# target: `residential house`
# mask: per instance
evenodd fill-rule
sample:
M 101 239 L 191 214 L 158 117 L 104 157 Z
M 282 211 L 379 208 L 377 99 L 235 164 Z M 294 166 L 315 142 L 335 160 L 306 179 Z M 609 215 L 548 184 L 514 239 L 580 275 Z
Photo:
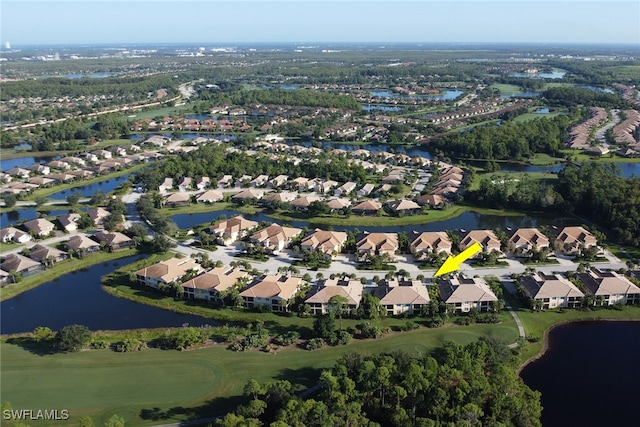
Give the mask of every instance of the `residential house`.
M 264 194 L 264 192 L 250 188 L 252 189 L 247 189 L 240 192 L 236 194 L 231 198 L 233 202 L 241 204 L 254 202 L 262 198 Z
M 252 179 L 253 178 L 249 175 L 246 175 L 246 174 L 236 179 L 235 183 L 235 187 L 244 187 L 248 186 Z
M 99 158 L 106 159 L 111 159 L 112 157 L 112 153 L 109 151 L 101 149 L 99 149 L 92 152 L 92 154 L 93 154 Z
M 44 237 L 49 235 L 55 230 L 55 225 L 46 219 L 42 218 L 39 218 L 24 222 L 23 225 L 29 233 L 32 233 L 37 236 Z
M 391 261 L 396 260 L 396 252 L 399 248 L 397 234 L 395 233 L 372 233 L 364 232 L 358 239 L 356 243 L 357 261 L 362 261 L 366 260 L 367 256 L 380 256 L 387 255 Z
M 353 206 L 352 211 L 354 214 L 358 214 L 365 215 L 363 214 L 372 215 L 377 215 L 382 208 L 382 204 L 376 200 L 366 200 Z
M 444 252 L 448 254 L 452 254 L 452 243 L 446 232 L 422 232 L 411 242 L 409 247 L 411 252 L 416 259 L 423 259 L 427 254 Z
M 183 192 L 184 192 L 188 191 L 192 189 L 193 181 L 194 180 L 190 177 L 180 177 L 178 181 L 178 191 Z
M 378 286 L 373 289 L 373 295 L 379 299 L 381 304 L 385 309 L 388 315 L 399 315 L 403 314 L 418 315 L 422 312 L 423 306 L 430 304 L 430 298 L 427 287 L 419 280 L 397 282 L 396 280 L 387 282 L 381 282 Z
M 526 296 L 532 300 L 540 301 L 542 309 L 565 308 L 575 308 L 581 306 L 584 295 L 572 282 L 558 274 L 547 274 L 540 272 L 521 276 L 519 280 Z
M 172 189 L 173 187 L 173 178 L 164 178 L 163 182 L 160 184 L 158 188 L 160 192 L 165 192 Z
M 258 176 L 249 182 L 250 187 L 262 187 L 266 185 L 269 179 L 268 175 L 263 174 Z
M 312 315 L 324 315 L 336 309 L 330 303 L 331 298 L 335 296 L 343 296 L 346 300 L 346 311 L 351 312 L 355 312 L 361 300 L 363 291 L 363 284 L 358 280 L 344 280 L 337 278 L 333 279 L 326 279 L 319 285 L 311 289 L 309 296 L 304 302 L 310 306 Z
M 475 243 L 479 243 L 482 248 L 482 252 L 486 253 L 490 253 L 495 251 L 501 253 L 501 243 L 500 241 L 492 230 L 471 230 L 461 240 L 459 246 L 460 252 L 471 246 Z
M 319 251 L 332 258 L 340 252 L 348 237 L 346 232 L 327 231 L 319 229 L 314 229 L 316 230 L 303 239 L 300 246 L 302 250 Z
M 317 201 L 322 201 L 322 198 L 318 196 L 314 195 L 307 195 L 309 196 L 300 197 L 296 199 L 291 202 L 291 206 L 296 209 L 301 210 L 307 210 L 311 204 Z
M 288 182 L 289 176 L 287 175 L 279 175 L 269 181 L 268 186 L 271 188 L 279 188 L 283 186 Z
M 206 272 L 191 279 L 183 283 L 184 294 L 186 298 L 194 299 L 198 299 L 223 303 L 222 298 L 222 293 L 228 289 L 239 283 L 242 279 L 249 278 L 249 274 L 237 268 L 225 267 L 219 267 Z
M 191 198 L 189 194 L 181 192 L 176 193 L 172 193 L 166 196 L 164 200 L 165 204 L 169 207 L 189 206 Z
M 23 277 L 28 277 L 41 271 L 45 268 L 41 263 L 28 258 L 19 254 L 9 254 L 4 258 L 0 264 L 0 269 L 12 274 L 15 273 L 20 275 Z
M 411 200 L 403 199 L 388 202 L 387 206 L 389 210 L 396 214 L 413 214 L 417 213 L 421 211 L 421 207 L 415 202 Z
M 349 181 L 345 183 L 336 189 L 334 191 L 334 196 L 339 197 L 348 195 L 356 189 L 357 185 L 357 183 Z
M 292 201 L 296 198 L 296 193 L 293 193 L 284 191 L 282 192 L 272 192 L 263 197 L 260 201 L 261 204 L 266 205 L 277 205 L 283 203 L 288 203 Z
M 226 188 L 231 186 L 233 182 L 233 177 L 230 175 L 224 175 L 217 183 L 219 188 Z
M 77 230 L 78 228 L 77 222 L 81 219 L 81 215 L 77 213 L 71 213 L 67 214 L 60 215 L 56 218 L 62 229 L 68 232 L 72 232 Z
M 292 180 L 292 182 L 293 186 L 299 191 L 306 191 L 310 190 L 308 185 L 310 180 L 308 178 L 304 177 L 298 177 Z
M 99 207 L 97 208 L 91 208 L 87 210 L 87 215 L 91 218 L 93 222 L 96 227 L 103 227 L 104 221 L 107 217 L 111 215 L 109 211 L 103 208 Z
M 594 305 L 610 306 L 617 304 L 640 304 L 640 288 L 633 283 L 626 277 L 621 275 L 614 271 L 602 271 L 594 268 L 587 272 L 577 274 L 578 280 L 583 284 L 585 293 L 595 297 Z
M 582 247 L 586 248 L 597 247 L 597 240 L 595 236 L 581 226 L 575 226 L 571 227 L 564 227 L 557 237 L 556 242 L 557 245 L 561 251 L 567 254 L 579 254 Z
M 83 235 L 79 234 L 71 237 L 66 243 L 66 247 L 69 252 L 73 251 L 81 257 L 87 254 L 99 251 L 101 248 L 100 244 L 89 238 Z
M 31 172 L 27 169 L 22 168 L 18 167 L 14 167 L 6 171 L 7 174 L 13 177 L 19 178 L 21 179 L 25 179 L 29 178 Z
M 549 248 L 550 244 L 549 239 L 541 232 L 536 228 L 522 228 L 515 231 L 508 241 L 508 246 L 511 251 L 520 254 L 528 255 L 533 250 L 541 250 L 545 248 Z
M 328 207 L 330 208 L 332 212 L 337 211 L 343 210 L 347 208 L 352 204 L 350 200 L 345 198 L 332 198 L 326 202 Z
M 66 259 L 70 257 L 67 253 L 57 249 L 46 246 L 39 244 L 35 244 L 30 250 L 29 257 L 34 260 L 42 263 L 46 266 L 47 265 L 52 265 Z
M 48 175 L 52 172 L 48 166 L 40 164 L 35 164 L 28 168 L 33 172 L 37 174 L 44 175 Z
M 488 311 L 498 299 L 490 288 L 482 278 L 473 278 L 453 277 L 455 278 L 441 279 L 439 283 L 440 298 L 447 304 L 453 306 L 455 312 L 468 312 L 472 309 L 482 312 Z
M 417 197 L 416 202 L 421 206 L 428 206 L 432 208 L 440 208 L 446 204 L 447 199 L 440 195 L 430 194 L 425 194 Z
M 321 194 L 325 194 L 330 192 L 330 190 L 338 185 L 338 182 L 331 180 L 325 180 L 327 181 L 318 182 L 315 187 L 315 191 Z
M 374 189 L 375 185 L 370 183 L 366 183 L 362 188 L 357 191 L 357 196 L 360 197 L 364 197 L 369 196 Z
M 0 241 L 3 243 L 7 243 L 11 241 L 21 244 L 31 240 L 31 236 L 27 233 L 14 227 L 7 227 L 0 230 Z
M 241 216 L 235 216 L 227 220 L 218 221 L 213 225 L 209 227 L 209 232 L 217 236 L 222 244 L 226 245 L 239 239 L 245 236 L 248 231 L 258 226 L 259 222 L 248 220 Z
M 111 250 L 115 250 L 128 248 L 136 244 L 135 243 L 134 240 L 119 232 L 114 232 L 100 231 L 92 236 L 98 243 L 103 244 Z
M 207 176 L 201 176 L 203 177 L 198 177 L 195 182 L 196 183 L 196 187 L 198 190 L 202 190 L 206 188 L 210 185 L 210 178 Z
M 196 197 L 196 201 L 199 203 L 211 203 L 218 202 L 222 200 L 223 200 L 223 193 L 217 190 L 209 190 L 204 192 Z
M 305 282 L 300 278 L 287 275 L 276 274 L 278 275 L 264 275 L 254 281 L 247 289 L 240 293 L 246 307 L 251 308 L 259 306 L 265 306 L 274 311 L 288 311 L 288 306 L 290 301 L 300 289 Z
M 192 258 L 172 258 L 141 269 L 135 272 L 137 283 L 157 289 L 162 285 L 166 285 L 172 282 L 176 282 L 180 283 L 183 276 L 190 272 L 197 272 L 201 270 L 201 266 Z
M 282 250 L 290 244 L 293 238 L 299 236 L 302 232 L 301 228 L 285 227 L 278 224 L 272 224 L 267 227 L 260 230 L 253 234 L 249 238 L 250 242 L 261 245 L 266 248 L 268 252 L 277 253 Z
M 36 176 L 38 177 L 33 177 L 26 181 L 30 184 L 36 185 L 39 187 L 45 187 L 51 185 L 55 183 L 55 180 L 53 179 L 41 176 Z

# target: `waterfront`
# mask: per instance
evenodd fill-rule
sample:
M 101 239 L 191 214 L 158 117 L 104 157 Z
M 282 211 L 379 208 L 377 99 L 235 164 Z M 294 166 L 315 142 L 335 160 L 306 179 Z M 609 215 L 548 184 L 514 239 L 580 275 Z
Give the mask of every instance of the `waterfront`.
M 561 427 L 572 425 L 584 427 L 613 426 L 621 427 L 638 425 L 637 415 L 632 409 L 637 401 L 636 391 L 640 378 L 640 371 L 632 364 L 628 367 L 628 361 L 635 361 L 640 355 L 640 322 L 578 322 L 556 327 L 548 333 L 548 349 L 542 357 L 526 366 L 520 375 L 528 386 L 542 393 L 542 425 L 546 427 Z
M 33 331 L 37 326 L 47 326 L 56 331 L 69 324 L 82 324 L 93 330 L 116 330 L 145 328 L 178 327 L 187 324 L 192 326 L 213 325 L 215 321 L 198 316 L 182 314 L 112 296 L 101 288 L 101 277 L 108 274 L 121 267 L 142 258 L 141 254 L 95 265 L 88 268 L 72 272 L 0 303 L 0 333 L 9 334 Z

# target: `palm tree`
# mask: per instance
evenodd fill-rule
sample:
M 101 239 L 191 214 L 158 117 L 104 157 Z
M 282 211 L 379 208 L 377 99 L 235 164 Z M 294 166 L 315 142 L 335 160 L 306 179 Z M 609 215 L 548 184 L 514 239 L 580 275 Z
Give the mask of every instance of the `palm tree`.
M 342 320 L 342 315 L 343 311 L 348 304 L 347 298 L 341 295 L 334 295 L 329 299 L 328 303 L 332 311 L 336 312 L 339 318 L 340 327 L 341 331 L 343 329 Z

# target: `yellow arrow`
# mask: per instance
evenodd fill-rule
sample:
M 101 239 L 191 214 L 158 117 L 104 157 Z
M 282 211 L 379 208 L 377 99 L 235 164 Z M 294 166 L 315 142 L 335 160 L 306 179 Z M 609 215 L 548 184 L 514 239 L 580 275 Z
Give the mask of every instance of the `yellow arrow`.
M 459 269 L 459 265 L 466 260 L 482 250 L 481 245 L 477 242 L 476 242 L 454 257 L 449 256 L 445 262 L 437 271 L 433 277 L 435 277 L 455 271 Z

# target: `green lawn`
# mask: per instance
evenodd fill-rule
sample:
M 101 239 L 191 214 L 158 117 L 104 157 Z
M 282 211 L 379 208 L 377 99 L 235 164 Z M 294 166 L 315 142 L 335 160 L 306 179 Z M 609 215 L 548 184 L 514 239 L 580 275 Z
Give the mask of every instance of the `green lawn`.
M 276 354 L 254 351 L 243 353 L 232 352 L 222 345 L 183 352 L 151 349 L 135 353 L 117 353 L 110 350 L 88 350 L 77 353 L 37 355 L 18 345 L 2 343 L 2 400 L 10 402 L 14 409 L 31 408 L 57 408 L 70 410 L 71 424 L 83 415 L 91 415 L 96 425 L 101 425 L 114 413 L 124 417 L 128 426 L 158 424 L 225 413 L 241 400 L 242 387 L 250 379 L 254 378 L 261 382 L 286 379 L 306 387 L 315 384 L 321 369 L 331 367 L 345 352 L 358 351 L 367 354 L 397 350 L 426 352 L 438 347 L 448 340 L 466 344 L 483 335 L 491 335 L 514 341 L 517 335 L 516 326 L 512 323 L 501 325 L 475 325 L 460 327 L 447 327 L 431 330 L 423 328 L 414 331 L 392 334 L 380 340 L 357 340 L 344 347 L 328 347 L 311 352 L 293 348 L 280 351 Z M 159 415 L 156 420 L 140 418 L 142 411 Z M 52 426 L 56 423 L 38 422 L 38 426 Z
M 522 92 L 522 88 L 521 87 L 516 85 L 506 84 L 494 83 L 489 87 L 498 89 L 502 95 L 518 94 Z

